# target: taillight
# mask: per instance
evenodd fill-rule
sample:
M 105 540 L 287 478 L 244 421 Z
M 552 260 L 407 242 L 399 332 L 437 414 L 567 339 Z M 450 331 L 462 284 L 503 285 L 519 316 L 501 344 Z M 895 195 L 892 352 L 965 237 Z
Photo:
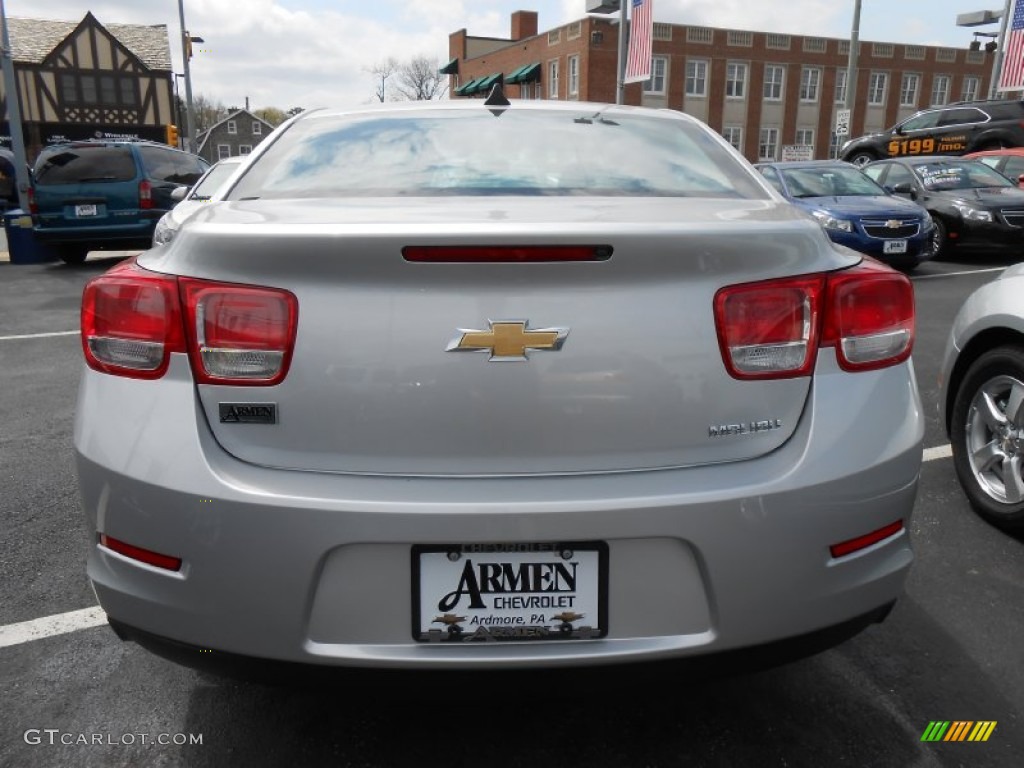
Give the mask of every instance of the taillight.
M 172 352 L 188 353 L 196 382 L 241 385 L 274 385 L 285 379 L 297 329 L 297 300 L 292 293 L 281 290 L 168 276 L 146 271 L 132 261 L 121 264 L 89 282 L 83 292 L 81 323 L 83 348 L 88 366 L 106 373 L 136 378 L 155 379 L 165 375 Z
M 27 195 L 29 212 L 32 216 L 38 214 L 38 205 L 35 196 L 34 187 L 33 189 L 30 185 L 27 190 Z
M 142 180 L 139 184 L 139 209 L 153 209 L 152 186 L 150 182 L 146 180 Z
M 785 378 L 806 375 L 813 367 L 816 352 L 821 299 L 825 280 L 822 275 L 808 277 L 790 278 L 726 287 L 716 294 L 714 304 L 717 329 L 724 362 L 731 375 L 740 379 Z
M 297 325 L 297 301 L 291 292 L 275 289 L 216 283 L 180 277 L 181 293 L 187 319 L 187 332 L 194 376 L 199 383 L 224 383 L 238 385 L 272 385 L 280 382 L 286 375 L 295 338 Z
M 856 267 L 829 275 L 828 283 L 827 309 L 822 336 L 822 345 L 835 346 L 839 364 L 844 370 L 857 371 L 881 368 L 901 362 L 910 357 L 915 333 L 915 310 L 913 288 L 909 279 L 903 274 L 875 262 L 865 261 Z
M 870 370 L 900 363 L 911 355 L 914 335 L 914 302 L 912 285 L 906 276 L 877 262 L 866 260 L 856 266 L 838 272 L 729 286 L 720 290 L 714 298 L 715 322 L 724 363 L 730 374 L 739 379 L 790 378 L 809 374 L 814 367 L 818 346 L 834 346 L 839 365 L 846 371 Z
M 153 379 L 161 377 L 167 369 L 170 352 L 185 352 L 183 329 L 176 279 L 145 271 L 130 262 L 113 269 L 89 282 L 84 288 L 81 311 L 81 336 L 86 363 L 94 369 L 108 373 L 136 378 Z
M 101 533 L 100 538 L 100 544 L 105 547 L 124 556 L 152 566 L 172 571 L 180 571 L 182 563 L 181 558 L 159 553 L 127 543 Z

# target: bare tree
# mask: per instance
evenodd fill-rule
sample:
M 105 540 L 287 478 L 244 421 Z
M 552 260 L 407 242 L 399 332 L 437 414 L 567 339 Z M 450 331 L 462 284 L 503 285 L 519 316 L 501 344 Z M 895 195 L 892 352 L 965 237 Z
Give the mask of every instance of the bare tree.
M 376 77 L 379 81 L 375 95 L 378 101 L 384 102 L 387 94 L 387 80 L 394 75 L 399 66 L 397 60 L 392 57 L 388 58 L 369 67 L 368 71 Z
M 397 72 L 397 83 L 394 90 L 405 100 L 432 100 L 442 95 L 448 79 L 440 74 L 437 60 L 428 58 L 424 56 L 416 56 L 409 61 L 400 65 Z
M 196 95 L 193 99 L 193 112 L 197 134 L 208 129 L 228 115 L 228 111 L 221 102 L 214 103 L 212 100 L 202 95 Z
M 301 112 L 306 111 L 301 107 L 292 107 L 285 113 L 287 117 L 291 117 L 301 113 Z

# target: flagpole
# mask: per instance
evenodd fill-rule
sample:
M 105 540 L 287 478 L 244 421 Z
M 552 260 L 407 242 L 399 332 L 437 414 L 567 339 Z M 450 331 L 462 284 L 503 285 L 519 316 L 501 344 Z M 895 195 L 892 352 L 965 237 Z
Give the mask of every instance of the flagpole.
M 631 0 L 619 0 L 620 10 L 618 37 L 618 54 L 617 71 L 616 104 L 624 104 L 625 84 L 624 80 L 625 72 L 626 49 L 627 5 Z
M 1006 31 L 1011 8 L 1014 0 L 1006 0 L 1003 12 L 1000 21 L 1000 27 L 996 52 L 993 63 L 993 68 L 991 78 L 989 98 L 994 99 L 998 98 L 998 93 L 999 81 L 1001 77 L 1002 64 L 1004 56 L 1004 50 L 1006 42 Z

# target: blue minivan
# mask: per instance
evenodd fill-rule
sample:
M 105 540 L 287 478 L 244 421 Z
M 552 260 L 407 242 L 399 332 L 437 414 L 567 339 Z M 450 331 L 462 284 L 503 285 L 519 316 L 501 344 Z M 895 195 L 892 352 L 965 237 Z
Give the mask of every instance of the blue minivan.
M 931 240 L 933 225 L 929 212 L 923 207 L 911 201 L 889 193 L 852 164 L 838 160 L 761 162 L 754 166 L 786 198 L 815 217 L 833 241 L 873 257 L 907 272 L 932 256 Z
M 62 260 L 69 264 L 82 263 L 90 250 L 149 248 L 156 223 L 174 204 L 171 194 L 176 188 L 194 184 L 210 166 L 203 158 L 156 142 L 133 140 L 98 140 L 49 145 L 41 151 L 34 164 L 30 207 L 33 217 L 35 237 L 55 249 Z

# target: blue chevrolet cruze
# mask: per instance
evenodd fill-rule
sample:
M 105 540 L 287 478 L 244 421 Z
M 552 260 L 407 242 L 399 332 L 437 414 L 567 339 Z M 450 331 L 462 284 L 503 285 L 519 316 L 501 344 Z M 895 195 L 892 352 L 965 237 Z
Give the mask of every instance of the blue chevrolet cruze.
M 876 258 L 898 269 L 910 270 L 932 256 L 931 239 L 933 226 L 929 211 L 912 201 L 890 194 L 850 163 L 837 160 L 762 162 L 755 166 L 768 181 L 786 198 L 815 217 L 833 241 Z

